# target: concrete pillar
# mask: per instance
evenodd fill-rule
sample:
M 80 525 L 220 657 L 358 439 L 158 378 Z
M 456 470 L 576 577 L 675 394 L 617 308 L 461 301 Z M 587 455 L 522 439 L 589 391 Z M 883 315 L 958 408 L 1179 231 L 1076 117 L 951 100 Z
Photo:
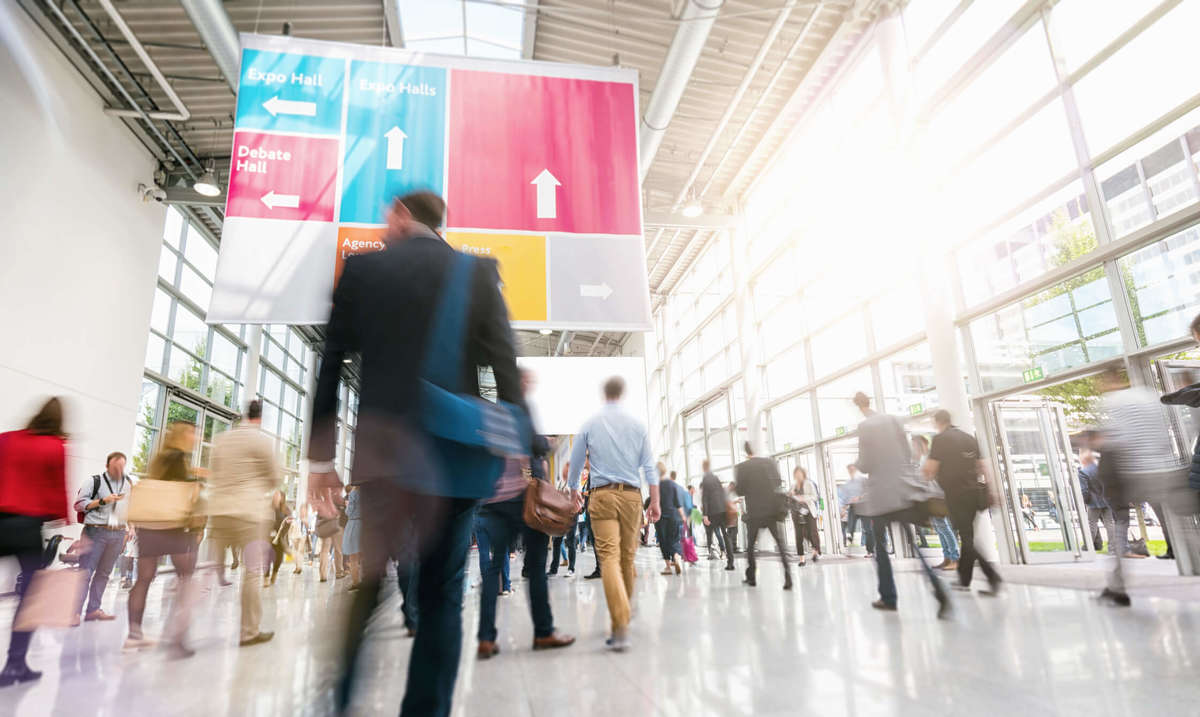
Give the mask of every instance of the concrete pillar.
M 738 327 L 747 431 L 747 440 L 759 455 L 766 455 L 768 450 L 761 432 L 762 416 L 761 384 L 761 359 L 750 293 L 746 248 L 749 243 L 749 229 L 744 204 L 739 202 L 737 217 L 730 241 L 730 256 L 735 298 L 735 313 Z
M 317 353 L 310 348 L 305 366 L 306 372 L 304 413 L 300 416 L 304 422 L 304 426 L 301 432 L 301 442 L 299 472 L 296 501 L 297 508 L 301 503 L 306 502 L 308 480 L 310 469 L 310 463 L 307 457 L 311 439 L 312 415 L 312 408 L 316 390 L 317 376 L 316 368 L 317 362 Z
M 244 409 L 250 401 L 257 397 L 258 381 L 260 371 L 263 325 L 251 325 L 247 333 L 247 339 L 248 348 L 244 372 L 242 377 L 244 388 L 244 394 L 242 403 Z

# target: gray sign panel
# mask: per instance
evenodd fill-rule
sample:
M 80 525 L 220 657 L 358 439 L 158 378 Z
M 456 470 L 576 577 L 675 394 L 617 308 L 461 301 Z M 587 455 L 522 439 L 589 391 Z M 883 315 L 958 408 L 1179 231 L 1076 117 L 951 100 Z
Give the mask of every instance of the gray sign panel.
M 551 234 L 548 239 L 548 268 L 550 291 L 548 324 L 562 328 L 583 328 L 607 330 L 648 330 L 651 326 L 648 287 L 646 282 L 644 244 L 641 236 L 588 236 Z

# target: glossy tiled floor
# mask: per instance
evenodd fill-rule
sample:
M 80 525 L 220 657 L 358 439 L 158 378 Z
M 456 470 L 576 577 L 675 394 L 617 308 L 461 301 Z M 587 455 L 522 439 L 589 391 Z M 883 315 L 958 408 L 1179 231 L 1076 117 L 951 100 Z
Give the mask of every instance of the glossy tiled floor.
M 1200 604 L 1156 598 L 1138 599 L 1129 611 L 1099 606 L 1084 591 L 1015 584 L 999 599 L 957 593 L 954 619 L 938 623 L 932 600 L 919 574 L 900 568 L 900 613 L 883 615 L 870 609 L 875 574 L 866 560 L 827 561 L 801 570 L 796 591 L 785 594 L 777 561 L 765 562 L 757 590 L 742 587 L 739 572 L 723 572 L 719 563 L 703 561 L 680 577 L 660 577 L 654 551 L 642 550 L 632 651 L 616 656 L 602 649 L 607 620 L 601 584 L 580 578 L 551 580 L 553 605 L 559 628 L 581 637 L 577 645 L 562 651 L 531 653 L 532 632 L 523 587 L 500 603 L 501 656 L 482 664 L 473 660 L 477 594 L 467 596 L 467 637 L 455 704 L 458 715 L 820 715 L 824 717 L 879 715 L 1185 715 L 1200 714 Z M 160 653 L 121 654 L 126 593 L 109 588 L 104 606 L 122 616 L 117 622 L 41 632 L 35 639 L 29 662 L 47 673 L 38 685 L 0 690 L 1 715 L 328 715 L 339 618 L 348 601 L 343 582 L 319 584 L 308 570 L 299 577 L 286 572 L 266 594 L 264 628 L 278 631 L 273 643 L 240 650 L 236 645 L 237 604 L 235 588 L 212 589 L 200 602 L 193 621 L 194 659 L 168 663 Z M 397 714 L 408 652 L 393 598 L 378 617 L 371 682 L 357 701 L 361 714 Z M 146 621 L 148 634 L 158 633 L 165 606 L 162 577 L 152 590 Z M 581 573 L 594 565 L 590 552 L 580 558 Z M 13 605 L 5 600 L 0 618 L 7 625 Z

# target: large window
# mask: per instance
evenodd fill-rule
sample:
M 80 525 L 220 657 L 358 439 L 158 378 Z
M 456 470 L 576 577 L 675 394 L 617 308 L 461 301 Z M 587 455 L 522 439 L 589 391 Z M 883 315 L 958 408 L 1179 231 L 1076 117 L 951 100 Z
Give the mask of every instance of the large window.
M 1200 308 L 1200 225 L 1196 225 L 1123 258 L 1119 262 L 1121 273 L 1129 298 L 1139 345 L 1150 346 L 1187 335 L 1190 322 Z
M 980 369 L 983 391 L 991 391 L 1053 375 L 1089 363 L 1121 354 L 1122 344 L 1107 278 L 1101 266 L 1085 273 L 972 322 L 970 328 Z
M 182 387 L 205 396 L 215 403 L 230 409 L 237 409 L 241 394 L 241 366 L 245 356 L 244 326 L 209 326 L 204 319 L 210 298 L 217 253 L 215 245 L 173 207 L 168 206 L 157 286 L 154 298 L 146 356 L 146 368 Z

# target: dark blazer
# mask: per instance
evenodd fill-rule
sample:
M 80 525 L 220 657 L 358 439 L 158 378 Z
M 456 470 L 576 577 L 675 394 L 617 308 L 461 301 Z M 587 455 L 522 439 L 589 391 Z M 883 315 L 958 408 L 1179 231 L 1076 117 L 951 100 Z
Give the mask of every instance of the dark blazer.
M 775 461 L 764 457 L 752 457 L 735 466 L 735 491 L 746 500 L 746 511 L 751 518 L 757 519 L 773 517 L 779 512 L 780 504 L 778 496 L 782 484 L 782 480 Z
M 344 357 L 356 352 L 361 354 L 362 373 L 352 473 L 354 483 L 388 477 L 420 492 L 437 494 L 438 462 L 431 457 L 429 439 L 420 426 L 419 382 L 435 309 L 456 252 L 439 237 L 429 234 L 392 242 L 383 251 L 349 257 L 336 287 L 313 404 L 312 434 L 308 456 L 313 460 L 333 460 L 336 444 L 337 388 Z M 499 288 L 498 266 L 494 260 L 478 259 L 472 283 L 461 372 L 455 392 L 479 395 L 478 366 L 492 367 L 499 398 L 525 409 L 507 309 Z
M 703 514 L 707 517 L 712 517 L 723 514 L 727 511 L 727 493 L 719 478 L 714 474 L 710 472 L 705 474 L 701 482 L 701 502 Z

